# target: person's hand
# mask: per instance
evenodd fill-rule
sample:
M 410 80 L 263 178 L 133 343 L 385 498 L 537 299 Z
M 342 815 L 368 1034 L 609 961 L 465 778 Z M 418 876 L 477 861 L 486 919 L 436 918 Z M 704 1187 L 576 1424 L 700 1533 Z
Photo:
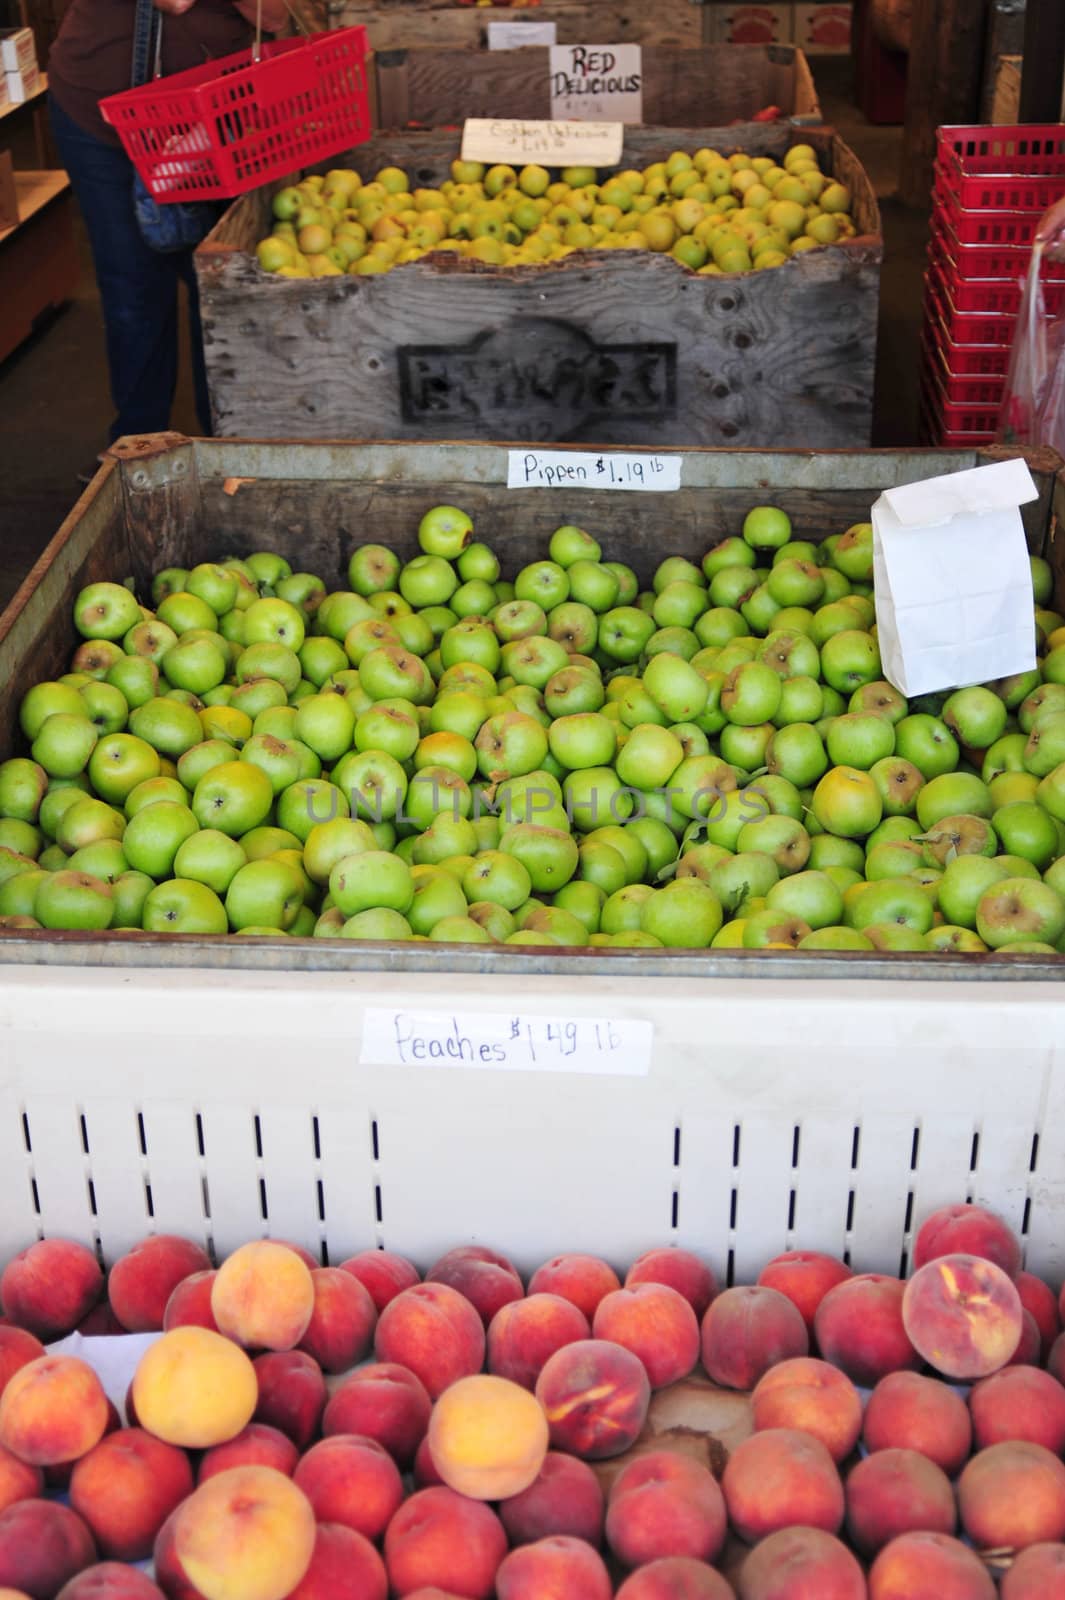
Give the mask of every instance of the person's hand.
M 196 4 L 198 0 L 153 0 L 154 7 L 167 15 L 178 16 L 185 14 Z
M 1034 242 L 1042 244 L 1044 255 L 1050 260 L 1065 261 L 1065 197 L 1047 210 L 1041 219 L 1036 231 Z

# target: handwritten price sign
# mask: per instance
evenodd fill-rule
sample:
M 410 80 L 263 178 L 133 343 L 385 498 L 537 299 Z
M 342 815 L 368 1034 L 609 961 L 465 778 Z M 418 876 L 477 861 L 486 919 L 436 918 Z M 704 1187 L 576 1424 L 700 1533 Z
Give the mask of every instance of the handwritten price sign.
M 666 455 L 640 455 L 616 452 L 599 454 L 576 452 L 525 450 L 510 450 L 508 460 L 508 488 L 579 488 L 666 492 L 678 490 L 681 486 L 681 457 Z
M 500 1071 L 552 1071 L 645 1077 L 650 1071 L 654 1026 L 649 1022 L 498 1013 L 459 1014 L 367 1008 L 359 1063 L 364 1066 L 390 1066 L 488 1069 Z

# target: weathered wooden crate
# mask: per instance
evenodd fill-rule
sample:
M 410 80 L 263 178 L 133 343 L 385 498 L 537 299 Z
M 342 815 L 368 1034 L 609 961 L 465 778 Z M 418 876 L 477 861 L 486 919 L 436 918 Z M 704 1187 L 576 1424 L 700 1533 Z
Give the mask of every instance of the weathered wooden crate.
M 436 45 L 470 51 L 486 43 L 488 22 L 555 21 L 558 43 L 608 43 L 631 42 L 652 45 L 698 45 L 704 38 L 704 7 L 690 0 L 583 0 L 542 0 L 539 5 L 523 7 L 457 5 L 451 0 L 365 0 L 331 0 L 326 8 L 333 26 L 365 25 L 375 49 L 386 50 L 417 45 Z
M 259 269 L 253 247 L 269 228 L 270 188 L 237 201 L 196 254 L 215 432 L 228 437 L 565 440 L 648 445 L 860 447 L 870 441 L 881 247 L 878 205 L 867 176 L 851 150 L 829 130 L 803 130 L 832 172 L 852 189 L 859 236 L 845 244 L 807 253 L 774 270 L 738 276 L 698 277 L 667 256 L 626 252 L 579 252 L 541 269 L 501 269 L 446 255 L 424 258 L 380 276 L 305 280 L 272 278 Z M 672 149 L 708 145 L 780 156 L 796 134 L 782 125 L 750 124 L 731 129 L 634 129 L 628 133 L 622 162 L 639 165 L 665 158 Z M 346 157 L 365 175 L 394 160 L 408 167 L 420 185 L 440 182 L 459 146 L 456 134 L 378 136 Z
M 776 107 L 787 117 L 821 121 L 814 82 L 806 55 L 792 46 L 736 45 L 688 48 L 646 44 L 642 50 L 643 122 L 653 127 L 710 125 L 721 128 L 735 122 L 746 122 L 768 107 Z M 549 50 L 530 46 L 518 51 L 472 52 L 468 49 L 420 48 L 377 50 L 378 126 L 401 129 L 412 124 L 438 129 L 460 123 L 467 117 L 501 115 L 533 119 L 551 116 Z

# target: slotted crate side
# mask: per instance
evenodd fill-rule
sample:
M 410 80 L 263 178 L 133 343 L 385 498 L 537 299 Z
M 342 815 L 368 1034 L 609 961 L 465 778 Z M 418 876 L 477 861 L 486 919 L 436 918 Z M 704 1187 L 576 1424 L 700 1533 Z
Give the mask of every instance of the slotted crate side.
M 375 50 L 383 51 L 415 44 L 477 50 L 486 42 L 488 22 L 555 21 L 559 43 L 611 44 L 625 42 L 665 45 L 699 45 L 703 34 L 702 11 L 688 0 L 656 0 L 652 6 L 632 5 L 629 0 L 548 0 L 534 9 L 457 4 L 449 0 L 389 0 L 369 5 L 363 0 L 333 0 L 329 7 L 334 26 L 365 25 Z

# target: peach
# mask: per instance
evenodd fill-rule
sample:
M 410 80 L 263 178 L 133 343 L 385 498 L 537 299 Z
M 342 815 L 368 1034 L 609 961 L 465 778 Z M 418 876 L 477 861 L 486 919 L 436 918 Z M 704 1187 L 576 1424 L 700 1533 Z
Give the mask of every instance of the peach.
M 0 1590 L 5 1586 L 39 1600 L 50 1600 L 72 1577 L 96 1562 L 96 1551 L 91 1534 L 81 1517 L 67 1507 L 42 1499 L 28 1499 L 13 1504 L 0 1513 Z
M 870 1558 L 897 1536 L 914 1530 L 954 1534 L 957 1518 L 953 1489 L 945 1473 L 927 1458 L 912 1450 L 891 1449 L 873 1453 L 858 1463 L 849 1474 L 845 1486 L 848 1536 L 857 1551 Z
M 125 1330 L 131 1332 L 148 1332 L 162 1329 L 167 1302 L 177 1285 L 192 1274 L 210 1269 L 211 1262 L 202 1247 L 187 1239 L 171 1235 L 154 1235 L 138 1243 L 112 1266 L 108 1281 L 108 1299 L 115 1316 Z
M 505 1557 L 498 1570 L 496 1582 L 497 1600 L 611 1600 L 613 1587 L 602 1557 L 584 1541 L 563 1536 L 552 1536 L 534 1543 L 521 1546 Z
M 487 1363 L 490 1371 L 532 1390 L 546 1360 L 563 1346 L 592 1336 L 587 1317 L 573 1303 L 557 1295 L 540 1293 L 503 1305 L 491 1321 L 487 1336 Z
M 381 1556 L 368 1539 L 348 1526 L 320 1522 L 317 1528 L 311 1563 L 303 1577 L 286 1600 L 387 1600 L 388 1582 L 385 1566 Z
M 60 1591 L 55 1600 L 165 1600 L 162 1590 L 142 1571 L 120 1562 L 103 1562 L 87 1568 L 69 1580 Z M 15 1592 L 0 1591 L 0 1600 Z
M 186 1453 L 137 1427 L 111 1433 L 77 1462 L 70 1480 L 70 1502 L 88 1526 L 104 1558 L 132 1562 L 149 1558 L 161 1524 L 193 1489 L 193 1473 Z
M 297 1446 L 282 1431 L 266 1424 L 251 1422 L 231 1440 L 207 1450 L 201 1458 L 197 1472 L 197 1482 L 201 1483 L 223 1471 L 239 1466 L 259 1465 L 272 1467 L 288 1476 L 293 1476 L 299 1457 Z
M 373 1344 L 378 1361 L 405 1365 L 420 1379 L 433 1400 L 457 1379 L 480 1372 L 484 1364 L 485 1336 L 481 1318 L 469 1301 L 446 1283 L 418 1283 L 394 1298 L 380 1315 Z
M 43 1471 L 44 1482 L 46 1492 L 53 1489 L 62 1490 L 68 1488 L 77 1461 L 68 1461 L 62 1463 L 46 1465 Z M 108 1398 L 107 1403 L 107 1418 L 103 1438 L 123 1428 L 123 1422 L 114 1404 Z
M 424 1586 L 438 1585 L 468 1600 L 485 1600 L 494 1593 L 496 1573 L 507 1551 L 506 1535 L 496 1514 L 483 1502 L 471 1500 L 445 1487 L 419 1490 L 402 1505 L 393 1518 L 385 1535 L 384 1554 L 390 1583 L 395 1596 L 404 1597 Z
M 0 1444 L 21 1460 L 38 1467 L 72 1461 L 85 1454 L 103 1437 L 108 1421 L 108 1401 L 97 1375 L 87 1363 L 72 1356 L 46 1355 L 22 1367 L 9 1380 L 0 1399 Z
M 599 1303 L 605 1295 L 621 1288 L 620 1279 L 611 1267 L 600 1258 L 582 1253 L 567 1253 L 553 1258 L 539 1267 L 529 1280 L 527 1294 L 544 1292 L 558 1295 L 576 1305 L 591 1323 Z
M 347 1371 L 365 1357 L 370 1348 L 377 1319 L 377 1312 L 369 1293 L 355 1277 L 337 1268 L 314 1268 L 312 1272 L 314 1303 L 311 1319 L 299 1344 L 299 1349 L 311 1355 L 325 1372 L 336 1373 Z
M 357 1253 L 340 1263 L 340 1268 L 358 1279 L 368 1291 L 379 1314 L 399 1293 L 421 1281 L 418 1271 L 407 1258 L 386 1250 L 371 1249 Z
M 617 1600 L 733 1600 L 734 1590 L 721 1574 L 704 1563 L 688 1557 L 666 1557 L 647 1564 L 628 1576 L 617 1591 Z
M 712 1380 L 721 1386 L 742 1390 L 752 1389 L 767 1370 L 781 1361 L 806 1355 L 810 1344 L 803 1318 L 792 1302 L 776 1290 L 752 1286 L 728 1288 L 713 1301 L 702 1321 L 701 1344 L 703 1364 Z
M 777 1531 L 762 1541 L 746 1558 L 740 1570 L 738 1600 L 866 1600 L 866 1587 L 863 1572 L 853 1554 L 837 1539 L 816 1527 L 794 1526 Z
M 626 1275 L 624 1288 L 644 1283 L 656 1283 L 672 1288 L 686 1299 L 700 1322 L 709 1305 L 718 1293 L 718 1285 L 712 1270 L 693 1252 L 677 1247 L 662 1247 L 644 1252 L 632 1265 Z
M 1021 1315 L 1021 1332 L 1018 1344 L 1006 1367 L 1017 1365 L 1038 1366 L 1041 1354 L 1041 1340 L 1038 1325 L 1031 1313 L 1022 1308 Z
M 536 1479 L 525 1491 L 500 1503 L 498 1513 L 512 1545 L 527 1544 L 554 1535 L 582 1538 L 597 1549 L 602 1543 L 604 1516 L 604 1497 L 598 1478 L 592 1468 L 574 1456 L 549 1451 Z
M 175 1532 L 180 1506 L 164 1523 L 157 1537 L 153 1553 L 153 1563 L 155 1578 L 169 1600 L 205 1600 L 202 1592 L 191 1582 L 178 1562 L 175 1549 Z
M 786 1428 L 806 1432 L 821 1440 L 837 1464 L 853 1451 L 862 1427 L 862 1402 L 857 1390 L 843 1372 L 826 1362 L 808 1357 L 798 1357 L 779 1363 L 762 1376 L 752 1394 L 752 1407 L 755 1429 Z
M 1040 1336 L 1040 1360 L 1044 1362 L 1061 1328 L 1057 1297 L 1049 1286 L 1041 1279 L 1026 1271 L 1021 1271 L 1014 1279 L 1024 1310 L 1031 1314 L 1037 1325 Z
M 956 1487 L 962 1526 L 975 1545 L 984 1548 L 1022 1548 L 1037 1542 L 1060 1541 L 1065 1535 L 1065 1464 L 1042 1445 L 1017 1441 L 993 1445 L 974 1455 L 961 1474 Z
M 838 1366 L 858 1385 L 872 1387 L 890 1372 L 917 1369 L 922 1363 L 903 1325 L 902 1304 L 905 1285 L 899 1279 L 877 1274 L 856 1275 L 839 1284 L 824 1296 L 815 1315 L 815 1335 L 822 1357 Z
M 1021 1268 L 1021 1248 L 1018 1240 L 1007 1224 L 994 1213 L 978 1205 L 956 1204 L 941 1208 L 930 1215 L 920 1227 L 914 1244 L 913 1263 L 915 1271 L 938 1257 L 958 1254 L 973 1255 L 992 1262 L 1014 1280 Z
M 310 1269 L 289 1246 L 269 1241 L 254 1241 L 238 1248 L 219 1268 L 211 1290 L 211 1308 L 220 1331 L 246 1347 L 270 1350 L 289 1350 L 296 1346 L 305 1334 L 314 1310 L 314 1284 Z
M 613 1343 L 593 1339 L 576 1342 L 555 1353 L 545 1364 L 536 1385 L 536 1396 L 546 1411 L 553 1447 L 590 1460 L 608 1459 L 624 1452 L 638 1439 L 645 1422 L 650 1399 L 650 1384 L 644 1364 L 632 1353 Z
M 316 1527 L 312 1505 L 290 1478 L 268 1467 L 250 1466 L 223 1472 L 197 1487 L 174 1514 L 173 1551 L 177 1564 L 188 1579 L 209 1600 L 284 1600 L 306 1574 L 314 1552 Z
M 1000 1588 L 1000 1600 L 1065 1600 L 1065 1545 L 1058 1543 L 1040 1543 L 1028 1547 L 1017 1556 L 1005 1573 Z
M 9 1379 L 16 1371 L 46 1354 L 45 1347 L 34 1335 L 23 1329 L 13 1326 L 0 1326 L 0 1393 L 1 1395 Z
M 128 1331 L 119 1321 L 107 1299 L 97 1303 L 79 1323 L 76 1331 L 84 1337 L 110 1337 L 124 1334 Z
M 758 1432 L 740 1443 L 731 1454 L 721 1479 L 729 1518 L 737 1534 L 750 1544 L 780 1529 L 799 1524 L 835 1534 L 842 1524 L 845 1506 L 844 1491 L 834 1462 L 823 1444 L 808 1434 L 787 1428 Z
M 145 1351 L 136 1369 L 131 1388 L 134 1411 L 140 1425 L 166 1442 L 187 1448 L 207 1448 L 235 1437 L 254 1416 L 258 1394 L 256 1372 L 248 1356 L 231 1340 L 209 1330 L 191 1326 L 175 1328 L 163 1335 Z
M 728 1529 L 723 1493 L 708 1468 L 693 1459 L 665 1448 L 636 1456 L 621 1470 L 611 1486 L 605 1525 L 606 1540 L 615 1557 L 626 1567 L 637 1567 L 668 1556 L 687 1556 L 713 1563 L 723 1546 Z
M 1047 1357 L 1047 1370 L 1060 1382 L 1065 1382 L 1065 1332 L 1056 1338 Z
M 45 1342 L 59 1339 L 71 1332 L 100 1298 L 104 1287 L 104 1277 L 94 1254 L 81 1243 L 62 1239 L 42 1239 L 14 1256 L 0 1275 L 0 1305 L 12 1324 L 27 1330 Z
M 893 1448 L 915 1449 L 937 1464 L 952 1478 L 969 1458 L 972 1442 L 971 1420 L 964 1400 L 951 1388 L 938 1380 L 914 1372 L 895 1372 L 882 1378 L 868 1400 L 863 1421 L 863 1442 L 870 1452 Z
M 938 1256 L 917 1271 L 906 1286 L 902 1304 L 902 1317 L 907 1336 L 926 1361 L 946 1377 L 968 1380 L 985 1377 L 1006 1364 L 1018 1346 L 1022 1327 L 1022 1309 L 1016 1287 L 1002 1270 L 984 1257 L 957 1254 Z
M 211 1306 L 211 1297 L 216 1271 L 212 1269 L 191 1274 L 175 1287 L 164 1310 L 163 1326 L 166 1331 L 179 1326 L 200 1326 L 215 1332 L 219 1331 Z
M 654 1281 L 619 1289 L 604 1297 L 596 1310 L 592 1327 L 593 1338 L 616 1343 L 629 1350 L 643 1362 L 653 1389 L 662 1388 L 690 1374 L 698 1362 L 700 1353 L 700 1326 L 690 1303 L 676 1290 Z
M 24 1462 L 7 1450 L 0 1447 L 0 1511 L 19 1500 L 42 1497 L 44 1488 L 44 1475 L 40 1467 Z
M 265 1353 L 254 1360 L 253 1368 L 258 1390 L 253 1419 L 276 1428 L 287 1435 L 301 1451 L 318 1435 L 328 1397 L 324 1376 L 313 1357 L 302 1351 L 279 1351 Z
M 289 1240 L 280 1240 L 272 1238 L 267 1238 L 261 1242 L 285 1248 L 296 1255 L 308 1269 L 312 1270 L 321 1265 L 320 1258 L 302 1245 Z
M 322 1421 L 323 1435 L 356 1434 L 370 1437 L 383 1445 L 401 1469 L 408 1467 L 427 1431 L 433 1404 L 421 1380 L 403 1366 L 391 1362 L 362 1367 L 343 1383 L 329 1399 Z
M 339 1434 L 319 1442 L 302 1457 L 295 1471 L 294 1480 L 308 1498 L 319 1522 L 344 1525 L 374 1542 L 381 1537 L 404 1498 L 404 1486 L 397 1466 L 385 1448 L 375 1440 L 363 1436 Z
M 486 1330 L 499 1308 L 523 1298 L 525 1293 L 521 1278 L 511 1262 L 505 1257 L 485 1247 L 472 1245 L 452 1249 L 439 1259 L 425 1275 L 425 1281 L 444 1283 L 458 1291 L 474 1305 Z
M 1065 1454 L 1065 1389 L 1056 1378 L 1034 1366 L 1019 1365 L 1008 1367 L 976 1384 L 968 1396 L 974 1439 L 978 1449 L 1013 1440 L 1025 1440 L 1043 1445 L 1057 1455 Z
M 434 1463 L 430 1449 L 428 1435 L 426 1435 L 419 1445 L 415 1454 L 412 1470 L 415 1483 L 418 1488 L 422 1488 L 442 1485 L 444 1481 Z
M 436 1401 L 429 1425 L 428 1438 L 431 1457 L 445 1484 L 457 1492 L 479 1500 L 500 1500 L 521 1492 L 535 1480 L 543 1464 L 549 1443 L 548 1424 L 541 1403 L 528 1391 L 504 1378 L 479 1374 L 457 1380 Z
M 851 1269 L 836 1257 L 823 1253 L 798 1250 L 782 1253 L 766 1264 L 757 1278 L 757 1285 L 775 1289 L 793 1302 L 802 1315 L 810 1335 L 814 1333 L 814 1318 L 820 1302 L 831 1289 L 853 1276 Z
M 901 1535 L 883 1549 L 872 1564 L 868 1579 L 868 1600 L 996 1600 L 996 1588 L 988 1570 L 974 1552 L 955 1538 L 934 1532 L 920 1531 Z

